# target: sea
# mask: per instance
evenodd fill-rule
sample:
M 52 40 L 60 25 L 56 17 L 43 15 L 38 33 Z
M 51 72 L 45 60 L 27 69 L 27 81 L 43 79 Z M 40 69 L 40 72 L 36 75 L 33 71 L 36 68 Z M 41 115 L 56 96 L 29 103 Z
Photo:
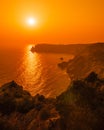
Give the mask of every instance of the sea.
M 38 53 L 34 52 L 34 53 L 30 51 L 32 46 L 31 45 L 27 45 L 22 48 L 0 48 L 0 86 L 1 86 L 6 83 L 10 82 L 13 80 L 20 85 L 23 86 L 24 89 L 28 91 L 34 96 L 37 94 L 41 94 L 46 96 L 47 97 L 55 97 L 62 93 L 62 92 L 66 90 L 70 83 L 70 78 L 67 74 L 65 70 L 61 70 L 58 66 L 58 62 L 59 64 L 61 61 L 60 57 L 61 58 L 62 56 L 65 61 L 72 59 L 73 57 L 73 55 L 66 54 L 46 53 Z

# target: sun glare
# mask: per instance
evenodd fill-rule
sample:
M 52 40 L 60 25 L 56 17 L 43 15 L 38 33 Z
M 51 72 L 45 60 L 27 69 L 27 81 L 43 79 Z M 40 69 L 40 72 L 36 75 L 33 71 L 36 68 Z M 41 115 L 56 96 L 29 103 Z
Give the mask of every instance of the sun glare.
M 36 21 L 37 22 L 35 18 L 28 18 L 27 20 L 27 24 L 31 26 L 32 26 L 36 25 Z

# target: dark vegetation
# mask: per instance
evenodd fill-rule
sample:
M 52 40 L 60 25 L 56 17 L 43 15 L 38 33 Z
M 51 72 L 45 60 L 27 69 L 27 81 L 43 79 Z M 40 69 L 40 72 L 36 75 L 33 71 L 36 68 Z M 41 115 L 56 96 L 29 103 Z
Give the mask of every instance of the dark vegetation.
M 16 130 L 15 127 L 10 124 L 7 120 L 0 118 L 0 130 Z
M 50 116 L 49 110 L 45 109 L 42 109 L 41 113 L 40 111 L 40 119 L 43 120 L 47 120 Z
M 98 75 L 95 73 L 93 72 L 84 79 L 80 80 L 76 80 L 72 82 L 71 86 L 63 93 L 59 96 L 56 98 L 57 102 L 56 107 L 59 112 L 61 116 L 61 121 L 64 123 L 61 123 L 61 126 L 62 130 L 66 129 L 71 130 L 104 130 L 104 92 L 104 81 L 103 79 L 99 79 Z
M 13 81 L 4 85 L 0 88 L 0 130 L 31 130 L 104 130 L 104 79 L 100 78 L 99 77 L 95 72 L 91 72 L 87 77 L 83 79 L 73 80 L 67 90 L 58 96 L 57 95 L 56 99 L 46 98 L 42 95 L 37 94 L 36 96 L 32 97 L 29 92 L 25 91 L 22 87 L 18 85 Z
M 29 111 L 32 107 L 33 109 L 33 103 L 32 98 L 29 92 L 28 92 L 24 90 L 23 89 L 22 87 L 18 85 L 13 81 L 4 85 L 0 88 L 0 111 L 4 114 L 9 114 L 15 111 L 22 112 L 20 113 L 25 113 Z

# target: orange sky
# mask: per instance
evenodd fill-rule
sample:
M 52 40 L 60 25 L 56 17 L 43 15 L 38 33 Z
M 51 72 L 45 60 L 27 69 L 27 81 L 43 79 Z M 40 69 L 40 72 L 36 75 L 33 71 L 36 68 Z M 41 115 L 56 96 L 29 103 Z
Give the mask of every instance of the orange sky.
M 5 0 L 0 2 L 0 45 L 8 45 L 21 46 L 27 43 L 32 43 L 33 45 L 34 41 L 37 43 L 43 42 L 41 43 L 78 43 L 99 42 L 104 42 L 104 0 L 84 0 L 86 1 L 80 0 Z M 33 17 L 37 19 L 37 23 L 34 27 L 29 27 L 26 23 L 26 19 L 29 17 Z

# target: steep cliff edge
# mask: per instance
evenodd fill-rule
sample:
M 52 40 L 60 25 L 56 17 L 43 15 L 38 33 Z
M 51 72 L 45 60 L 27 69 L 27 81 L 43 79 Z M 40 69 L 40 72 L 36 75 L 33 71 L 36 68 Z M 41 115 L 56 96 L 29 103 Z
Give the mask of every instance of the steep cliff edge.
M 100 78 L 95 72 L 91 72 L 87 77 L 80 80 L 73 80 L 72 82 L 66 91 L 61 94 L 54 99 L 50 98 L 46 98 L 42 95 L 36 94 L 38 95 L 32 96 L 31 97 L 30 93 L 25 90 L 20 86 L 13 81 L 4 85 L 0 87 L 0 129 L 3 130 L 56 130 L 104 130 L 104 79 Z
M 47 99 L 42 95 L 37 94 L 34 97 L 30 95 L 30 93 L 25 90 L 22 89 L 24 88 L 20 86 L 13 81 L 11 82 L 6 84 L 1 87 L 0 88 L 0 129 L 3 130 L 8 130 L 6 129 L 13 130 L 11 129 L 16 130 L 39 130 L 48 129 L 52 127 L 53 127 L 54 123 L 57 126 L 58 124 L 58 120 L 60 117 L 58 113 L 55 108 L 54 103 L 55 105 L 55 99 Z M 57 130 L 57 127 L 54 129 Z
M 69 44 L 65 45 L 61 44 L 38 44 L 33 47 L 31 49 L 32 52 L 43 53 L 60 53 L 73 54 L 77 54 L 81 52 L 83 50 L 88 46 L 90 45 L 88 44 Z
M 75 55 L 74 59 L 67 61 L 63 61 L 63 62 L 58 64 L 59 67 L 66 70 L 70 78 L 74 79 L 81 78 L 85 77 L 86 76 L 92 71 L 96 72 L 97 73 L 101 76 L 104 77 L 104 43 L 99 43 L 95 44 L 92 44 L 88 46 L 85 47 L 84 50 L 83 50 L 79 53 L 77 54 L 79 55 Z

